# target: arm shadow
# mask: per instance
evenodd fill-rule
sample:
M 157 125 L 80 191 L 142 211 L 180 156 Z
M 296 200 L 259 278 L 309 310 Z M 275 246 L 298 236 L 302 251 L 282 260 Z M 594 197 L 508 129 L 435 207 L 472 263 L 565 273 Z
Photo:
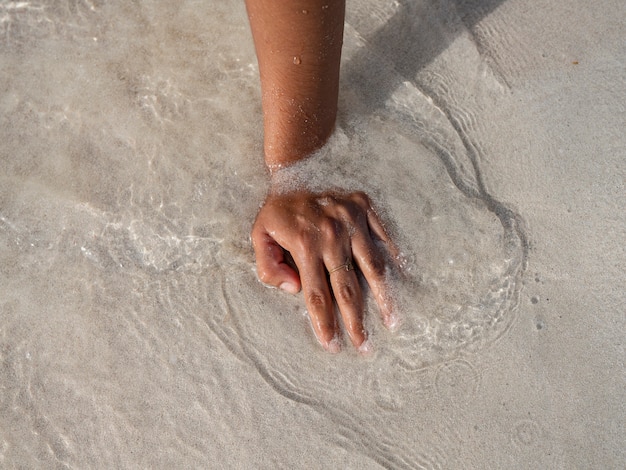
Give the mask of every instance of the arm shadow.
M 463 30 L 472 30 L 481 20 L 497 8 L 504 0 L 400 0 L 395 12 L 383 25 L 372 33 L 368 33 L 368 23 L 371 23 L 372 11 L 364 2 L 348 2 L 347 23 L 360 35 L 366 46 L 354 54 L 343 66 L 342 72 L 346 83 L 350 84 L 350 89 L 358 95 L 368 111 L 373 111 L 381 107 L 401 82 L 407 80 L 412 81 L 417 73 L 447 48 Z M 395 73 L 379 74 L 375 70 L 388 70 L 393 69 Z

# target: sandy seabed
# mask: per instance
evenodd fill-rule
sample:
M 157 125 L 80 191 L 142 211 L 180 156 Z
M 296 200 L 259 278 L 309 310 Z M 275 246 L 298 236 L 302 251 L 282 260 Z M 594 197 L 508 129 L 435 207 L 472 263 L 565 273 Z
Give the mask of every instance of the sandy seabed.
M 0 0 L 0 468 L 521 468 L 623 468 L 626 464 L 624 338 L 626 303 L 626 40 L 626 11 L 622 1 L 472 0 L 348 1 L 338 125 L 330 144 L 307 164 L 312 186 L 365 190 L 372 196 L 402 248 L 407 263 L 393 285 L 404 325 L 394 334 L 383 329 L 370 299 L 365 319 L 376 351 L 365 359 L 347 347 L 339 355 L 324 354 L 312 335 L 303 300 L 258 284 L 248 233 L 269 182 L 262 163 L 262 132 L 258 72 L 243 1 L 62 1 L 20 2 Z

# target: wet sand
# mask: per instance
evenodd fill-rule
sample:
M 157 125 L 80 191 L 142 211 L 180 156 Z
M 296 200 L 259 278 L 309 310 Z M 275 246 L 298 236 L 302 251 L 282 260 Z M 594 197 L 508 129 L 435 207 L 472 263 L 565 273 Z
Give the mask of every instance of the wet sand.
M 258 73 L 243 2 L 0 2 L 0 465 L 4 468 L 566 468 L 621 468 L 625 465 L 624 354 L 626 199 L 625 11 L 621 2 L 604 0 L 597 4 L 518 0 L 417 2 L 348 2 L 338 126 L 329 146 L 295 172 L 317 176 L 306 184 L 365 190 L 372 196 L 401 247 L 407 263 L 392 279 L 403 325 L 395 334 L 382 329 L 371 298 L 365 315 L 376 351 L 365 359 L 346 346 L 338 356 L 325 354 L 313 338 L 303 300 L 258 284 L 248 232 L 268 185 L 261 154 L 262 130 Z

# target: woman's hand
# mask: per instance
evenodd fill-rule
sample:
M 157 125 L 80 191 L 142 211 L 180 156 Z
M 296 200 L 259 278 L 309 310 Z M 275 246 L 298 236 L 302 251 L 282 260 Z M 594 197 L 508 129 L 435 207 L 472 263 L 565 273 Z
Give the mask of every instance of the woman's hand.
M 364 300 L 354 267 L 360 270 L 368 284 L 379 307 L 383 321 L 388 328 L 393 328 L 397 322 L 385 278 L 386 258 L 377 240 L 382 241 L 391 255 L 397 255 L 394 246 L 372 206 L 369 197 L 362 192 L 346 193 L 335 191 L 316 193 L 304 190 L 285 193 L 271 193 L 257 216 L 252 232 L 252 241 L 256 256 L 258 276 L 262 282 L 294 294 L 302 289 L 315 334 L 322 345 L 330 352 L 338 352 L 341 345 L 333 298 L 336 301 L 346 329 L 354 346 L 365 352 L 369 347 L 363 324 Z M 289 252 L 298 270 L 291 265 L 285 252 Z
M 366 194 L 331 191 L 319 194 L 301 190 L 287 193 L 271 192 L 257 217 L 252 234 L 259 277 L 263 282 L 293 293 L 303 290 L 309 314 L 318 339 L 327 350 L 337 352 L 340 347 L 333 297 L 337 303 L 347 331 L 354 345 L 364 351 L 368 348 L 367 335 L 363 328 L 363 297 L 354 267 L 362 272 L 379 306 L 383 320 L 392 329 L 396 322 L 385 280 L 385 257 L 376 240 L 384 241 L 389 251 L 394 249 Z M 264 123 L 264 154 L 267 167 L 273 172 L 301 161 L 324 145 L 334 128 L 337 110 L 340 64 L 345 12 L 345 0 L 328 1 L 324 0 L 245 0 L 258 59 L 261 82 Z M 289 252 L 295 264 L 294 268 L 285 252 Z

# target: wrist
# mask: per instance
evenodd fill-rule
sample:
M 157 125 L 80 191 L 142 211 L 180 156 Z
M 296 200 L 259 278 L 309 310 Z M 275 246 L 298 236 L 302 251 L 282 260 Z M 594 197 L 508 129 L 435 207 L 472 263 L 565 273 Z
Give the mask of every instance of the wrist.
M 274 136 L 270 138 L 266 138 L 264 144 L 265 162 L 267 167 L 272 175 L 277 171 L 290 167 L 310 157 L 323 147 L 328 140 L 332 132 L 328 132 L 321 135 L 317 134 L 301 133 L 295 136 L 292 134 L 285 138 L 278 138 Z
M 265 162 L 270 170 L 286 167 L 306 158 L 324 146 L 333 132 L 337 113 L 336 92 L 330 99 L 326 95 L 323 100 L 319 97 L 298 99 L 285 99 L 281 97 L 273 97 L 264 101 L 264 148 Z
M 270 193 L 286 193 L 301 189 L 322 192 L 332 188 L 361 188 L 361 182 L 356 180 L 352 177 L 355 172 L 352 168 L 354 160 L 351 156 L 355 153 L 350 148 L 350 141 L 340 128 L 337 128 L 320 148 L 297 160 L 272 167 L 268 166 L 270 170 Z

